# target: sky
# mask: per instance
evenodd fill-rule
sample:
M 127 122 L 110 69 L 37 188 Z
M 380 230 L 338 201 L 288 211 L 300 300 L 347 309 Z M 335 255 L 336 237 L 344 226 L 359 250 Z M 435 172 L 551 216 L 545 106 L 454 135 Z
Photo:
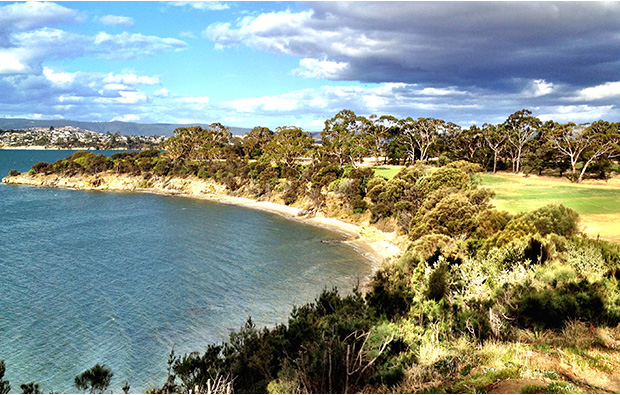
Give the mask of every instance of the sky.
M 322 131 L 325 121 L 346 108 L 362 116 L 432 117 L 466 126 L 502 122 L 515 112 L 525 108 L 541 119 L 577 123 L 600 120 L 620 121 L 620 2 L 214 2 L 0 2 L 0 117 L 92 121 L 124 121 L 146 123 L 221 123 L 230 127 L 298 126 L 308 131 Z

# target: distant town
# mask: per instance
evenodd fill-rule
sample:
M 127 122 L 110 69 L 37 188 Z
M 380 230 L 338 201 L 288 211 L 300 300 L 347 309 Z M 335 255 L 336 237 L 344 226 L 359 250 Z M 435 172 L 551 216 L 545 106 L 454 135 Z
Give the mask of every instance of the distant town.
M 118 132 L 99 133 L 72 126 L 52 127 L 48 128 L 42 127 L 34 127 L 26 129 L 0 130 L 0 149 L 38 148 L 43 149 L 71 149 L 104 150 L 122 149 L 133 150 L 141 150 L 161 147 L 168 137 L 164 136 L 150 136 L 122 135 Z

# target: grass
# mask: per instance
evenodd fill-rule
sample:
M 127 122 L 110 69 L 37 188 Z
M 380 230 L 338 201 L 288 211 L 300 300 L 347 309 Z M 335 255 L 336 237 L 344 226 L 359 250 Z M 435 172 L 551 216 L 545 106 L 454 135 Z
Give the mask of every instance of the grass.
M 566 180 L 557 178 L 515 175 L 511 174 L 484 174 L 480 175 L 482 181 L 480 186 L 492 188 L 496 193 L 495 204 L 500 209 L 515 213 L 533 210 L 550 203 L 562 204 L 575 210 L 581 214 L 615 214 L 620 213 L 620 188 L 601 185 L 571 183 Z
M 427 342 L 424 348 L 417 349 L 418 361 L 406 371 L 402 384 L 393 390 L 400 393 L 595 393 L 619 392 L 620 381 L 616 372 L 620 366 L 620 327 L 597 327 L 592 330 L 588 323 L 573 321 L 562 331 L 543 330 L 539 333 L 528 330 L 520 330 L 515 341 L 488 340 L 482 344 L 461 338 L 443 341 L 439 343 Z
M 516 175 L 512 174 L 500 173 L 495 175 L 487 174 L 480 174 L 481 186 L 493 189 L 496 193 L 494 204 L 498 209 L 516 213 L 533 210 L 548 204 L 562 204 L 575 210 L 580 214 L 584 231 L 594 237 L 599 236 L 615 242 L 620 242 L 620 185 L 618 181 L 602 182 L 586 182 L 579 184 L 572 183 L 567 180 L 558 178 Z
M 375 176 L 382 177 L 389 180 L 393 178 L 404 166 L 390 165 L 383 165 L 385 166 L 373 167 L 372 167 L 375 172 Z

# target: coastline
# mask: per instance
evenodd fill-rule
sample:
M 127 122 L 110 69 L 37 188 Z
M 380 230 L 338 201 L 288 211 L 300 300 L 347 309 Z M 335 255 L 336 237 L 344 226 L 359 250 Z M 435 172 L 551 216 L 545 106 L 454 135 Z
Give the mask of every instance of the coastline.
M 20 175 L 3 177 L 2 183 L 7 184 L 100 191 L 154 193 L 161 195 L 195 198 L 225 204 L 229 204 L 269 212 L 283 216 L 289 219 L 329 229 L 343 234 L 345 238 L 343 242 L 350 245 L 364 257 L 372 262 L 373 273 L 388 261 L 399 256 L 404 252 L 395 233 L 385 233 L 371 226 L 365 225 L 356 225 L 338 219 L 326 217 L 320 214 L 310 217 L 303 215 L 303 209 L 267 201 L 261 201 L 249 198 L 232 196 L 225 193 L 225 187 L 212 181 L 191 177 L 186 178 L 166 177 L 153 177 L 148 180 L 123 174 L 119 175 L 107 173 L 102 175 L 82 175 L 71 177 L 60 177 L 54 174 L 48 175 L 21 173 Z
M 0 150 L 28 150 L 51 151 L 69 151 L 73 150 L 80 151 L 98 151 L 98 149 L 91 147 L 79 147 L 63 148 L 59 147 L 39 146 L 6 146 L 2 145 L 4 146 L 0 146 Z M 108 151 L 125 151 L 130 149 L 124 148 L 113 148 L 104 150 Z

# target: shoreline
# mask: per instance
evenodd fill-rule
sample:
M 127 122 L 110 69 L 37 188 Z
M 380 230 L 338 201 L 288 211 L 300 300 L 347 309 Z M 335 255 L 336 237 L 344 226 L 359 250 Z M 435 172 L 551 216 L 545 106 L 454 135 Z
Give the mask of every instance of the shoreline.
M 131 151 L 131 149 L 125 148 L 98 149 L 91 147 L 84 147 L 64 148 L 58 147 L 36 146 L 0 146 L 0 151 L 5 150 L 16 150 L 49 151 L 73 151 L 71 150 L 80 151 Z
M 20 185 L 93 191 L 128 192 L 149 193 L 167 196 L 175 196 L 199 199 L 218 203 L 234 205 L 268 212 L 282 216 L 289 219 L 335 231 L 342 234 L 345 238 L 342 242 L 351 246 L 366 259 L 370 261 L 372 267 L 370 277 L 385 263 L 401 255 L 404 251 L 398 244 L 397 236 L 393 233 L 385 233 L 371 226 L 353 224 L 334 218 L 325 217 L 320 214 L 311 218 L 300 214 L 304 209 L 272 202 L 242 197 L 231 196 L 225 193 L 225 187 L 208 180 L 204 180 L 193 177 L 184 178 L 166 177 L 151 179 L 149 187 L 144 185 L 145 181 L 141 178 L 124 175 L 105 174 L 92 176 L 60 177 L 56 175 L 37 175 L 31 176 L 26 173 L 22 173 L 17 176 L 7 176 L 2 179 L 2 183 L 12 185 Z

